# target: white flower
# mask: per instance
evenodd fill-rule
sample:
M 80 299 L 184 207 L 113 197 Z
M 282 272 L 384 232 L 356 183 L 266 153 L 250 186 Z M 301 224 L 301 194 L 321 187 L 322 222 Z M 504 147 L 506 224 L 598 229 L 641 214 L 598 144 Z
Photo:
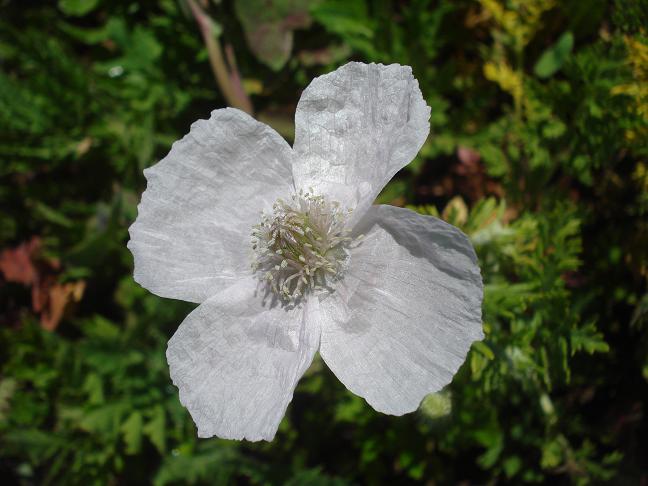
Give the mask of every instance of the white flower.
M 472 342 L 483 338 L 481 322 L 482 283 L 475 253 L 467 237 L 454 227 L 437 219 L 392 206 L 372 206 L 373 200 L 394 174 L 412 160 L 428 136 L 430 111 L 408 66 L 350 63 L 311 82 L 297 105 L 295 142 L 292 149 L 274 130 L 236 109 L 213 110 L 210 120 L 198 120 L 162 161 L 144 172 L 148 181 L 128 245 L 134 256 L 136 281 L 157 295 L 199 303 L 168 343 L 167 355 L 171 377 L 197 426 L 199 436 L 255 440 L 272 440 L 299 380 L 317 352 L 346 387 L 381 412 L 397 415 L 415 411 L 425 395 L 445 387 L 463 362 Z

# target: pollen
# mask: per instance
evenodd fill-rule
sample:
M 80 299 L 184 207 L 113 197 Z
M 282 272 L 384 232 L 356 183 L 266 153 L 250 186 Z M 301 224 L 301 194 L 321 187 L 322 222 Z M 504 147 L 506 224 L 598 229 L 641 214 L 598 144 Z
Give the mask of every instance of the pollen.
M 307 293 L 316 290 L 328 290 L 333 280 L 339 279 L 345 267 L 348 256 L 348 249 L 358 240 L 351 237 L 346 223 L 350 212 L 341 208 L 339 203 L 328 200 L 320 195 L 315 195 L 312 190 L 308 192 L 301 191 L 287 200 L 279 199 L 274 203 L 271 214 L 262 213 L 260 223 L 253 227 L 251 242 L 253 253 L 252 268 L 258 276 L 278 297 L 287 302 L 294 302 Z

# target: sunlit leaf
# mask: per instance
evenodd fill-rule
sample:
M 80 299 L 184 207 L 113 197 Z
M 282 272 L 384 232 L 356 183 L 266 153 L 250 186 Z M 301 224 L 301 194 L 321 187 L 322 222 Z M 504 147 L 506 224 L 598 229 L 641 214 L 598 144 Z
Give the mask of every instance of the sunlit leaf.
M 59 8 L 67 15 L 76 16 L 82 16 L 87 14 L 96 8 L 101 0 L 59 0 L 58 3 Z
M 555 44 L 545 50 L 535 65 L 534 71 L 537 76 L 542 78 L 546 78 L 551 76 L 560 69 L 571 53 L 574 43 L 574 35 L 570 32 L 566 32 L 557 40 Z

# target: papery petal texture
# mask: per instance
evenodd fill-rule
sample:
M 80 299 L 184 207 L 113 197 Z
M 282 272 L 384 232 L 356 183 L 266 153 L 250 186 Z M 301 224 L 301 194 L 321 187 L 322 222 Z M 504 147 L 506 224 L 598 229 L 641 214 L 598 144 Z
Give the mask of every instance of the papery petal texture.
M 351 224 L 358 221 L 393 175 L 413 159 L 425 141 L 429 132 L 430 109 L 423 99 L 418 84 L 409 66 L 373 64 L 351 62 L 333 72 L 314 79 L 304 91 L 296 109 L 294 150 L 296 154 L 293 172 L 297 189 L 308 190 L 311 186 L 318 194 L 326 194 L 344 205 L 355 210 Z
M 190 412 L 201 437 L 217 436 L 231 439 L 272 440 L 292 396 L 297 382 L 311 363 L 319 344 L 320 331 L 316 324 L 306 322 L 304 308 L 289 308 L 263 301 L 257 291 L 257 282 L 250 279 L 240 282 L 206 301 L 188 316 L 168 343 L 167 356 L 172 380 L 179 389 L 181 402 Z
M 294 190 L 291 171 L 292 150 L 282 137 L 269 127 L 239 110 L 229 108 L 213 111 L 209 120 L 199 120 L 192 125 L 189 134 L 174 144 L 169 154 L 161 161 L 144 172 L 148 182 L 138 209 L 138 218 L 130 228 L 129 248 L 133 254 L 135 263 L 134 278 L 141 285 L 157 295 L 200 303 L 230 285 L 243 275 L 249 274 L 249 237 L 252 226 L 258 222 L 260 211 L 269 208 L 278 197 L 288 197 Z
M 483 338 L 481 318 L 482 282 L 474 249 L 466 236 L 456 228 L 436 218 L 420 215 L 410 210 L 388 206 L 373 206 L 356 230 L 366 235 L 364 242 L 353 251 L 344 280 L 335 293 L 322 300 L 312 319 L 320 324 L 322 329 L 320 353 L 324 360 L 340 380 L 354 393 L 366 399 L 371 406 L 380 412 L 398 415 L 414 411 L 426 394 L 440 390 L 447 384 L 464 361 L 472 343 Z

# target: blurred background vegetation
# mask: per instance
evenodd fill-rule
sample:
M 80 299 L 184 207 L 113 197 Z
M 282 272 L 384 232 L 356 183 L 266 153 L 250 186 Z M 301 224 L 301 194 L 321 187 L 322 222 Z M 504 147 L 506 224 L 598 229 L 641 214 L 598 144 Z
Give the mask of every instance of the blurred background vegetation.
M 644 0 L 57 0 L 0 0 L 0 476 L 5 484 L 395 484 L 646 483 L 648 369 L 647 298 L 648 198 L 648 3 Z M 484 323 L 487 339 L 475 345 L 450 387 L 426 398 L 416 413 L 398 418 L 377 414 L 364 401 L 348 392 L 317 358 L 302 381 L 274 442 L 254 444 L 199 438 L 170 381 L 164 353 L 166 342 L 193 305 L 155 297 L 132 281 L 132 258 L 124 243 L 145 183 L 141 170 L 160 159 L 197 118 L 207 118 L 212 109 L 230 105 L 250 111 L 291 140 L 296 101 L 309 80 L 350 60 L 410 64 L 432 111 L 431 135 L 418 157 L 387 186 L 379 200 L 443 217 L 468 233 L 476 246 L 485 282 Z

